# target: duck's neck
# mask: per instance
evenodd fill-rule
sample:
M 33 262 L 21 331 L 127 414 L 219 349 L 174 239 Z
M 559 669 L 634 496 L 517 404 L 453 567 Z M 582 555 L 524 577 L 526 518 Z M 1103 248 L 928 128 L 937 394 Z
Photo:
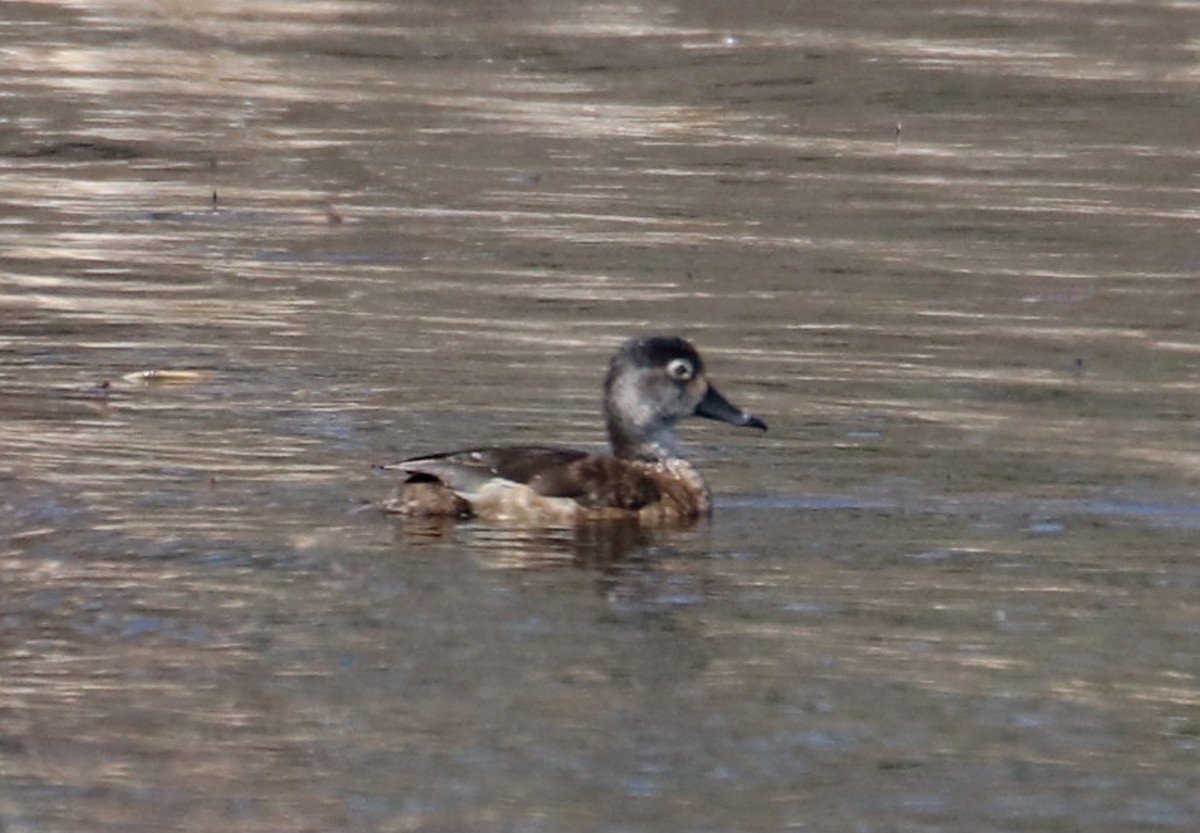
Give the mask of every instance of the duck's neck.
M 607 421 L 608 434 L 614 456 L 622 459 L 655 462 L 677 459 L 682 457 L 678 439 L 672 427 L 666 424 L 651 432 L 642 431 L 623 424 L 611 416 Z

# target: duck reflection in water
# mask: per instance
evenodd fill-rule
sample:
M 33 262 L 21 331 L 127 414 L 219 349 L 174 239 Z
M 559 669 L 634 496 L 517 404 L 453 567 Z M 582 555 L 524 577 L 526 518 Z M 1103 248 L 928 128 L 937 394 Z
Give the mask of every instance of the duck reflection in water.
M 406 546 L 443 543 L 452 535 L 455 544 L 465 546 L 479 559 L 479 563 L 491 569 L 537 571 L 571 568 L 598 572 L 613 579 L 647 572 L 656 573 L 664 558 L 693 547 L 692 521 L 671 525 L 645 526 L 635 518 L 583 521 L 564 526 L 535 526 L 457 519 L 444 516 L 402 516 L 395 529 L 396 540 Z
M 701 356 L 686 339 L 667 336 L 649 336 L 626 341 L 612 358 L 603 388 L 603 411 L 613 455 L 540 445 L 480 447 L 419 457 L 382 467 L 407 475 L 398 495 L 384 507 L 390 512 L 439 524 L 437 519 L 477 518 L 483 521 L 529 527 L 574 526 L 581 530 L 611 521 L 632 529 L 688 526 L 711 513 L 712 501 L 709 487 L 697 469 L 683 458 L 674 425 L 684 417 L 700 416 L 738 426 L 766 430 L 765 422 L 728 402 L 708 380 Z

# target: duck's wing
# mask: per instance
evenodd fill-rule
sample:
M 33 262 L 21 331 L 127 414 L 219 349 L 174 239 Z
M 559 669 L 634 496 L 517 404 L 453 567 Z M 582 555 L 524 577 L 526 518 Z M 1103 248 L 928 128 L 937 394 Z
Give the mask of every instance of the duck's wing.
M 572 499 L 585 506 L 637 509 L 660 498 L 656 482 L 638 468 L 620 460 L 579 450 L 542 446 L 509 446 L 468 449 L 415 458 L 383 467 L 406 472 L 412 481 L 437 480 L 470 502 L 486 487 L 496 485 L 497 481 L 524 486 L 545 497 Z
M 487 484 L 499 480 L 529 486 L 545 496 L 574 497 L 577 486 L 557 474 L 567 470 L 575 463 L 592 455 L 580 450 L 540 446 L 507 446 L 466 449 L 414 458 L 383 467 L 387 469 L 404 471 L 414 480 L 429 479 L 440 481 L 457 493 L 469 499 Z

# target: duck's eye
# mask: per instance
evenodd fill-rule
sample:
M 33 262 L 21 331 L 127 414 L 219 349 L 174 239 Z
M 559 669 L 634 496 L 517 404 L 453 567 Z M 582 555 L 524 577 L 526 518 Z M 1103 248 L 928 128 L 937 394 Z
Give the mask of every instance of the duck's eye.
M 682 381 L 688 381 L 694 376 L 694 368 L 691 362 L 683 358 L 674 358 L 667 365 L 667 371 L 672 378 Z

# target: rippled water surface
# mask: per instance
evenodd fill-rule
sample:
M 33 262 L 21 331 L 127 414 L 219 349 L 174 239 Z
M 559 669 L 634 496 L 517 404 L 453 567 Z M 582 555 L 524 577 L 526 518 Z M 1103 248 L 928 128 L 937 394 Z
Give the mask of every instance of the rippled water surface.
M 0 174 L 0 829 L 8 831 L 921 831 L 1194 830 L 1200 827 L 1199 297 L 1196 3 L 901 0 L 886 3 L 226 2 L 16 2 L 0 14 Z M 629 334 L 675 331 L 696 340 L 722 392 L 772 425 L 766 436 L 708 423 L 684 427 L 684 441 L 718 494 L 713 522 L 674 532 L 617 527 L 535 530 L 397 523 L 376 509 L 395 484 L 372 464 L 483 441 L 602 445 L 597 398 L 607 356 Z

